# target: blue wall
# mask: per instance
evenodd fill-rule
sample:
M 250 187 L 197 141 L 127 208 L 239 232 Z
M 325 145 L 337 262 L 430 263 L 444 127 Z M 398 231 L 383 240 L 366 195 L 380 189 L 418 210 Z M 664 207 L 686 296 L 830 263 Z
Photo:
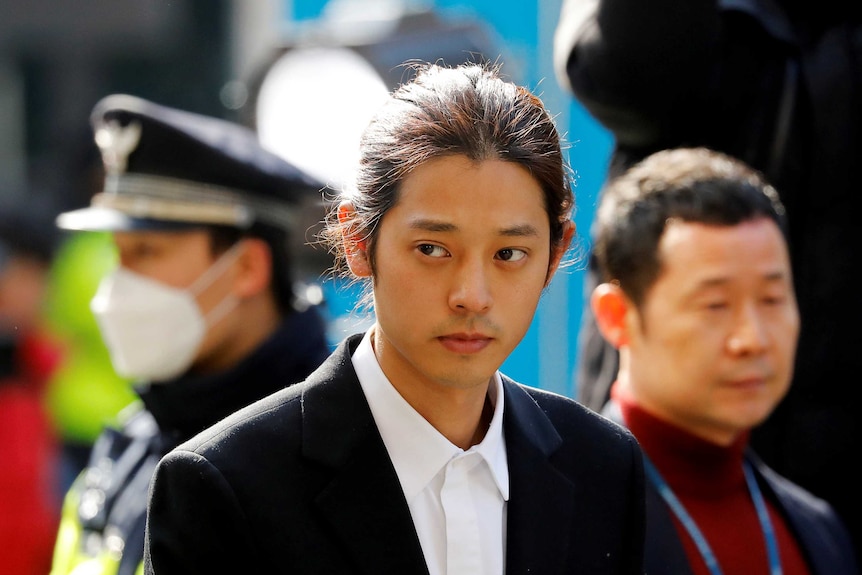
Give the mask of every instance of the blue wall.
M 574 396 L 575 390 L 573 378 L 576 355 L 576 337 L 584 303 L 583 279 L 589 227 L 594 213 L 598 191 L 603 181 L 613 140 L 558 84 L 552 70 L 552 42 L 561 0 L 476 0 L 469 2 L 454 0 L 438 0 L 422 4 L 434 7 L 444 17 L 469 17 L 484 21 L 499 40 L 505 69 L 515 81 L 527 85 L 540 95 L 551 112 L 556 115 L 558 127 L 569 143 L 568 156 L 577 176 L 575 218 L 579 239 L 571 254 L 572 265 L 558 273 L 541 303 L 535 319 L 525 339 L 503 366 L 502 371 L 523 383 Z M 287 22 L 314 20 L 319 16 L 327 0 L 295 0 L 285 3 L 284 15 Z M 337 291 L 331 286 L 327 286 L 335 315 L 346 314 L 351 304 L 350 292 Z

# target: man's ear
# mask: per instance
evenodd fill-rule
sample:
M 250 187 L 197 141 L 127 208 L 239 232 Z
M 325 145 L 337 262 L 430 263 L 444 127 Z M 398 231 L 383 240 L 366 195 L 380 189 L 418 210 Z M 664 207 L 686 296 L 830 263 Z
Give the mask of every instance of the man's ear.
M 612 283 L 602 283 L 595 287 L 591 295 L 590 303 L 598 328 L 605 340 L 617 349 L 627 344 L 629 340 L 628 325 L 626 319 L 631 304 L 618 284 Z
M 576 227 L 573 221 L 569 220 L 563 224 L 563 235 L 560 242 L 551 255 L 551 259 L 544 287 L 548 287 L 553 277 L 561 262 L 564 255 L 570 246 L 576 230 Z
M 234 283 L 235 294 L 239 297 L 246 298 L 254 296 L 268 289 L 272 280 L 272 254 L 270 246 L 262 239 L 251 237 L 242 239 L 241 252 L 238 257 L 236 267 L 237 271 Z
M 347 265 L 356 277 L 371 277 L 371 266 L 367 254 L 367 241 L 364 237 L 360 237 L 355 225 L 352 223 L 356 217 L 355 209 L 351 202 L 345 201 L 338 206 L 338 219 L 341 226 L 341 238 Z

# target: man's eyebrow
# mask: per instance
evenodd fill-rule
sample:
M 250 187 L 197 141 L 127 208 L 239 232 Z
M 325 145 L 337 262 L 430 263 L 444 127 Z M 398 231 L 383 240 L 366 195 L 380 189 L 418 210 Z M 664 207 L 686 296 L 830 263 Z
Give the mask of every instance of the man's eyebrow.
M 501 229 L 499 233 L 503 236 L 516 237 L 538 236 L 539 232 L 537 228 L 529 223 Z
M 759 274 L 759 278 L 768 282 L 783 281 L 789 279 L 791 274 L 789 269 L 773 269 Z M 722 275 L 717 277 L 711 276 L 701 279 L 699 283 L 706 286 L 721 285 L 732 282 L 734 278 L 731 276 L 726 276 Z
M 409 225 L 410 228 L 432 232 L 448 232 L 457 231 L 458 227 L 452 223 L 436 220 L 422 218 L 411 221 Z M 522 224 L 498 230 L 498 234 L 502 236 L 513 237 L 539 236 L 539 233 L 536 227 L 530 224 Z
M 432 232 L 449 232 L 457 230 L 457 226 L 451 223 L 442 221 L 423 218 L 410 221 L 409 228 Z

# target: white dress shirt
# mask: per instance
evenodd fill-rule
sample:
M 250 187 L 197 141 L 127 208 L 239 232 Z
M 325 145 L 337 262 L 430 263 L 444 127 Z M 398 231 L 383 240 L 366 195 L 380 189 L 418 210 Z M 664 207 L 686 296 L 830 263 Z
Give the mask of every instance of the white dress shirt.
M 494 409 L 490 426 L 482 442 L 465 451 L 452 443 L 441 434 L 404 399 L 384 375 L 376 359 L 371 343 L 372 330 L 368 330 L 351 359 L 376 423 L 398 476 L 415 525 L 430 575 L 502 575 L 504 571 L 506 532 L 506 503 L 509 497 L 509 478 L 505 444 L 502 431 L 503 403 L 503 388 L 499 373 L 495 373 L 488 395 Z

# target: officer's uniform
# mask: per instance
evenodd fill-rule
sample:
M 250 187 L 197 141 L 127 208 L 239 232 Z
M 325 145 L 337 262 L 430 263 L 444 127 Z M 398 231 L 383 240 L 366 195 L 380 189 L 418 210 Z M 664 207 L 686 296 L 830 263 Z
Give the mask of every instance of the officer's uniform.
M 207 225 L 229 226 L 247 231 L 257 222 L 290 230 L 299 201 L 321 191 L 324 185 L 286 161 L 262 149 L 251 130 L 227 122 L 160 106 L 128 95 L 112 95 L 98 102 L 91 117 L 95 139 L 101 151 L 106 173 L 104 191 L 93 198 L 90 207 L 60 214 L 56 223 L 62 229 L 99 231 L 179 229 Z M 89 464 L 66 495 L 51 575 L 130 575 L 141 572 L 148 486 L 156 463 L 170 449 L 239 408 L 303 378 L 330 354 L 321 313 L 298 293 L 277 332 L 231 370 L 203 376 L 182 375 L 172 381 L 150 386 L 143 382 L 134 386 L 140 400 L 123 413 L 119 426 L 107 428 L 94 445 Z

